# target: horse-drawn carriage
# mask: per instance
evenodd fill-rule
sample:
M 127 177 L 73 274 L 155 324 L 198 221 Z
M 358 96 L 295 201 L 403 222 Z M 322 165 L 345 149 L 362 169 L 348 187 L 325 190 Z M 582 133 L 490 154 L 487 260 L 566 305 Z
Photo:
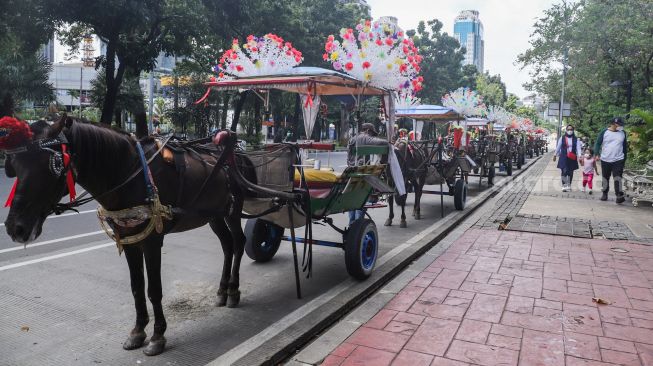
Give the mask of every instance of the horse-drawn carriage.
M 457 210 L 464 210 L 467 198 L 467 184 L 465 176 L 471 172 L 476 164 L 463 150 L 454 146 L 454 136 L 450 137 L 450 142 L 436 132 L 438 124 L 443 125 L 460 119 L 460 115 L 450 108 L 434 105 L 420 105 L 397 109 L 396 118 L 407 118 L 428 123 L 428 127 L 431 131 L 431 139 L 406 142 L 412 149 L 418 152 L 411 155 L 421 157 L 421 161 L 411 164 L 418 167 L 416 174 L 422 175 L 423 185 L 440 185 L 440 190 L 422 189 L 416 192 L 415 205 L 415 212 L 419 215 L 420 197 L 422 193 L 429 194 L 436 194 L 441 196 L 441 214 L 444 215 L 444 208 L 443 195 L 449 195 L 454 197 L 454 205 Z M 444 192 L 445 183 L 448 189 Z
M 298 144 L 287 143 L 267 145 L 263 151 L 241 152 L 255 166 L 256 182 L 244 182 L 254 194 L 244 199 L 243 211 L 249 219 L 245 225 L 246 253 L 251 259 L 261 262 L 269 261 L 276 253 L 283 240 L 292 242 L 298 297 L 300 293 L 296 243 L 304 243 L 304 269 L 310 271 L 312 258 L 312 245 L 322 245 L 344 249 L 347 272 L 354 278 L 363 279 L 371 274 L 377 259 L 379 240 L 375 223 L 367 216 L 359 217 L 347 227 L 338 229 L 330 215 L 385 206 L 377 203 L 379 195 L 395 193 L 393 189 L 381 179 L 388 165 L 377 159 L 363 159 L 366 164 L 347 167 L 341 174 L 325 169 L 313 169 L 304 164 L 302 150 L 333 150 L 334 145 L 307 142 Z M 350 76 L 334 71 L 318 68 L 297 67 L 283 74 L 259 76 L 212 82 L 206 85 L 215 90 L 251 90 L 267 104 L 269 92 L 273 89 L 297 93 L 306 99 L 303 109 L 319 108 L 319 98 L 327 96 L 349 96 L 353 98 L 364 96 L 382 96 L 388 93 L 385 89 L 372 87 Z M 312 222 L 321 222 L 333 228 L 342 236 L 342 241 L 313 240 Z M 390 154 L 389 146 L 355 146 L 354 155 L 362 157 L 381 156 Z M 305 128 L 308 137 L 314 121 L 307 118 L 312 113 L 305 113 Z M 295 229 L 304 227 L 304 237 L 295 235 Z M 284 235 L 287 229 L 290 235 Z

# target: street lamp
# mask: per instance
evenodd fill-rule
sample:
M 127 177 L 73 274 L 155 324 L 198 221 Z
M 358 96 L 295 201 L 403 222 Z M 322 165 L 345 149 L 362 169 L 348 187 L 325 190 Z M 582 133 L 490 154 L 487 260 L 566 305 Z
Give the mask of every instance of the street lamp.
M 627 116 L 625 117 L 629 118 L 630 116 L 632 97 L 632 80 L 628 80 L 624 82 L 622 81 L 617 80 L 610 83 L 610 87 L 625 87 L 626 89 L 626 99 L 627 107 L 626 105 L 627 112 Z

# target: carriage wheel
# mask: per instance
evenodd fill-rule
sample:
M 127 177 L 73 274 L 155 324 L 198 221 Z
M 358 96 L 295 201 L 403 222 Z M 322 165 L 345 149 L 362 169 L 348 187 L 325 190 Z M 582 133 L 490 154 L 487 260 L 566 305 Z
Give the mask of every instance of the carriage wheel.
M 350 227 L 346 235 L 345 244 L 345 262 L 348 273 L 353 277 L 359 280 L 363 280 L 370 276 L 377 260 L 379 243 L 379 238 L 375 224 L 372 220 L 365 218 L 358 218 Z
M 494 184 L 495 183 L 493 183 L 496 172 L 495 171 L 495 167 L 493 163 L 489 168 L 488 173 L 488 185 L 491 186 Z
M 466 204 L 467 194 L 467 186 L 466 182 L 462 179 L 458 179 L 455 183 L 454 188 L 454 205 L 456 210 L 464 210 Z
M 244 233 L 246 237 L 245 248 L 246 255 L 256 262 L 266 262 L 272 259 L 279 248 L 284 231 L 284 228 L 267 221 L 259 219 L 251 219 L 246 222 Z

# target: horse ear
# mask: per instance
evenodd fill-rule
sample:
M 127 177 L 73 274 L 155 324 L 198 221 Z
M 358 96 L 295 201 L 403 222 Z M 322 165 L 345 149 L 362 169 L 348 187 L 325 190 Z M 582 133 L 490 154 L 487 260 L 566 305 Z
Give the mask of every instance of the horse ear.
M 69 117 L 64 113 L 59 120 L 52 125 L 51 125 L 49 130 L 48 133 L 48 137 L 50 138 L 54 138 L 58 136 L 64 128 L 69 128 L 71 127 L 73 123 L 73 118 Z

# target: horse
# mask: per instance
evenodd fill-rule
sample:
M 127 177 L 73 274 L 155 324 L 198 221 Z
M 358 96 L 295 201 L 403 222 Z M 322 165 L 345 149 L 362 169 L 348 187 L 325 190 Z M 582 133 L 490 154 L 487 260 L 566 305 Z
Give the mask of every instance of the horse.
M 417 220 L 421 220 L 420 202 L 424 185 L 426 180 L 427 170 L 427 154 L 419 145 L 400 138 L 394 145 L 394 147 L 404 179 L 404 183 L 407 188 L 411 188 L 415 195 L 415 200 L 412 215 Z M 407 193 L 403 195 L 395 194 L 388 197 L 389 215 L 384 226 L 391 226 L 394 218 L 394 200 L 401 208 L 401 213 L 400 228 L 407 228 L 405 209 Z
M 30 125 L 32 137 L 28 143 L 31 147 L 17 153 L 8 152 L 5 171 L 8 177 L 17 177 L 13 201 L 5 223 L 7 233 L 14 242 L 29 243 L 40 235 L 44 221 L 69 191 L 70 184 L 66 184 L 68 172 L 72 172 L 78 184 L 94 197 L 104 211 L 118 212 L 147 204 L 148 191 L 146 162 L 139 152 L 149 158 L 149 171 L 162 206 L 175 207 L 174 214 L 162 223 L 161 230 L 154 230 L 133 244 L 122 245 L 129 270 L 136 315 L 135 324 L 123 345 L 124 350 L 133 350 L 144 346 L 147 336 L 144 329 L 150 320 L 145 297 L 144 259 L 148 283 L 147 294 L 152 305 L 154 316 L 153 334 L 143 352 L 150 357 L 164 352 L 166 341 L 164 334 L 167 327 L 162 305 L 161 262 L 161 250 L 165 234 L 190 230 L 208 224 L 219 239 L 224 253 L 224 263 L 218 291 L 218 306 L 236 307 L 240 301 L 239 282 L 239 269 L 245 242 L 240 215 L 245 193 L 229 172 L 240 162 L 232 153 L 237 139 L 230 134 L 219 142 L 225 159 L 204 153 L 184 153 L 185 171 L 181 174 L 175 164 L 165 161 L 155 139 L 148 136 L 138 141 L 127 133 L 64 116 L 52 125 L 42 120 Z M 112 226 L 117 238 L 137 237 L 148 223 L 144 222 L 134 227 Z M 70 160 L 64 169 L 52 169 L 61 153 L 69 152 Z M 245 169 L 244 175 L 254 182 L 253 171 Z

